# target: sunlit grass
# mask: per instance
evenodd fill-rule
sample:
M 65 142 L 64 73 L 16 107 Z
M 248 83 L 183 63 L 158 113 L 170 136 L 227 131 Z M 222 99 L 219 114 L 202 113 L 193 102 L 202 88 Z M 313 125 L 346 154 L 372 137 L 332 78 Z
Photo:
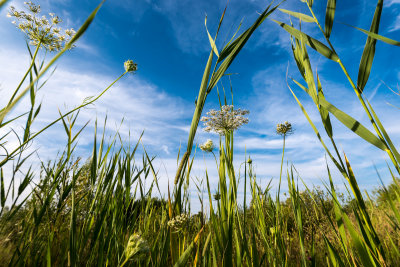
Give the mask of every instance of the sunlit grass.
M 7 105 L 0 110 L 0 128 L 12 127 L 17 119 L 26 119 L 25 127 L 21 136 L 14 132 L 20 140 L 19 144 L 1 156 L 0 219 L 0 265 L 55 266 L 309 266 L 395 266 L 400 260 L 400 213 L 399 154 L 372 107 L 362 93 L 369 76 L 376 40 L 389 41 L 378 35 L 377 27 L 382 9 L 381 0 L 377 5 L 370 31 L 363 30 L 368 36 L 362 59 L 357 83 L 353 82 L 330 40 L 335 12 L 336 1 L 328 0 L 324 30 L 313 12 L 311 0 L 304 3 L 309 8 L 310 16 L 286 10 L 281 11 L 305 22 L 314 24 L 321 30 L 327 45 L 284 23 L 275 21 L 291 34 L 294 59 L 305 82 L 292 80 L 311 97 L 320 115 L 323 127 L 334 151 L 330 150 L 289 83 L 289 88 L 332 162 L 347 181 L 346 192 L 337 192 L 327 163 L 323 189 L 306 185 L 292 164 L 285 165 L 285 148 L 287 135 L 294 133 L 292 124 L 288 122 L 278 124 L 276 131 L 282 138 L 282 152 L 278 190 L 272 190 L 270 184 L 264 188 L 258 183 L 252 159 L 247 156 L 241 162 L 244 172 L 234 166 L 235 153 L 234 149 L 235 131 L 246 125 L 248 111 L 235 109 L 225 96 L 219 96 L 220 109 L 211 111 L 204 118 L 203 111 L 208 95 L 221 80 L 230 65 L 256 29 L 278 6 L 269 5 L 250 27 L 219 50 L 215 44 L 225 13 L 221 17 L 217 32 L 214 38 L 208 33 L 211 47 L 199 91 L 187 143 L 177 157 L 177 173 L 165 200 L 154 197 L 161 191 L 158 184 L 159 175 L 152 166 L 154 158 L 148 155 L 143 144 L 143 155 L 138 155 L 138 149 L 142 144 L 141 137 L 133 144 L 122 141 L 117 132 L 109 142 L 105 137 L 105 126 L 100 134 L 96 122 L 91 157 L 84 163 L 74 151 L 83 128 L 76 129 L 75 124 L 80 109 L 96 101 L 127 73 L 137 71 L 137 66 L 131 59 L 125 62 L 125 72 L 96 96 L 76 107 L 34 134 L 29 130 L 41 108 L 34 101 L 42 76 L 74 43 L 85 31 L 95 16 L 99 6 L 71 39 L 47 62 L 36 62 L 42 42 L 34 43 L 30 49 L 31 63 Z M 389 168 L 393 181 L 387 188 L 382 184 L 373 197 L 361 192 L 347 155 L 338 152 L 329 115 L 334 116 L 352 131 L 366 141 L 387 153 L 392 164 Z M 374 134 L 349 115 L 338 109 L 325 99 L 319 77 L 314 75 L 308 55 L 307 46 L 338 63 L 354 90 L 374 129 Z M 199 183 L 206 187 L 206 198 L 199 198 L 202 208 L 198 214 L 191 214 L 189 188 L 192 178 L 194 139 L 201 120 L 205 122 L 206 130 L 219 133 L 218 145 L 209 140 L 198 147 L 215 160 L 216 172 L 212 174 L 205 168 Z M 42 165 L 41 174 L 29 170 L 27 149 L 35 138 L 57 122 L 63 125 L 67 139 L 65 150 L 55 159 Z M 32 102 L 26 113 L 10 118 L 14 106 L 28 93 Z M 4 168 L 12 168 L 14 175 L 9 183 L 5 183 Z M 28 170 L 17 185 L 17 174 L 21 166 L 28 166 Z M 238 189 L 243 186 L 244 198 L 242 204 L 238 199 Z M 10 137 L 5 133 L 0 139 L 3 149 Z M 287 194 L 281 191 L 282 179 L 287 179 Z M 210 176 L 217 177 L 217 188 L 211 188 Z M 34 176 L 39 176 L 39 182 L 33 183 Z M 201 196 L 201 187 L 196 185 Z M 29 84 L 24 90 L 22 84 Z

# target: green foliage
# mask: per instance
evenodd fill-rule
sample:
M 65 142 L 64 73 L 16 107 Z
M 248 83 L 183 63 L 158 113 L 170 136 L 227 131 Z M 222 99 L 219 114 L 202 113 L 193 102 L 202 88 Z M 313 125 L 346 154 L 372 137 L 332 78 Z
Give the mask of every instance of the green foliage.
M 195 156 L 191 155 L 194 139 L 207 96 L 225 74 L 230 65 L 256 29 L 278 6 L 269 5 L 253 24 L 238 37 L 234 38 L 219 52 L 216 46 L 216 40 L 225 12 L 222 17 L 214 40 L 207 29 L 211 49 L 201 84 L 186 149 L 177 168 L 172 197 L 168 187 L 168 196 L 163 198 L 158 183 L 159 175 L 143 145 L 143 157 L 137 155 L 141 137 L 134 146 L 122 142 L 117 132 L 109 141 L 105 140 L 106 121 L 102 135 L 98 134 L 96 121 L 91 157 L 83 164 L 74 152 L 81 129 L 74 129 L 79 109 L 95 101 L 127 72 L 136 70 L 136 64 L 130 60 L 125 73 L 94 98 L 60 117 L 32 136 L 30 128 L 41 108 L 34 103 L 40 77 L 61 54 L 56 55 L 48 64 L 37 62 L 38 46 L 33 54 L 28 46 L 31 62 L 21 84 L 28 78 L 31 85 L 18 94 L 21 85 L 16 88 L 7 106 L 0 110 L 0 128 L 13 123 L 16 118 L 26 117 L 26 124 L 19 146 L 1 160 L 0 167 L 7 166 L 15 159 L 11 183 L 6 184 L 1 168 L 0 205 L 0 265 L 11 266 L 105 266 L 326 266 L 395 266 L 400 260 L 400 208 L 399 154 L 369 102 L 360 94 L 369 77 L 376 40 L 388 41 L 377 34 L 382 1 L 378 1 L 377 8 L 368 37 L 360 68 L 359 88 L 352 81 L 329 39 L 334 23 L 336 1 L 328 0 L 325 18 L 325 30 L 321 26 L 312 9 L 312 1 L 304 0 L 310 11 L 309 15 L 282 9 L 281 11 L 302 21 L 317 25 L 323 33 L 328 46 L 289 25 L 276 21 L 280 26 L 291 34 L 294 58 L 307 87 L 297 81 L 292 81 L 308 94 L 316 106 L 326 133 L 334 149 L 332 153 L 295 93 L 289 88 L 328 155 L 345 179 L 347 195 L 337 192 L 328 167 L 324 189 L 299 183 L 300 177 L 293 165 L 284 170 L 286 136 L 294 131 L 288 122 L 278 125 L 277 131 L 282 137 L 282 156 L 278 189 L 275 194 L 269 183 L 265 189 L 258 185 L 252 159 L 245 157 L 242 162 L 244 173 L 234 167 L 234 127 L 218 128 L 220 135 L 219 146 L 213 150 L 213 143 L 204 150 L 214 156 L 217 169 L 218 188 L 211 188 L 207 169 L 196 185 L 200 196 L 203 183 L 207 188 L 206 200 L 199 197 L 202 209 L 198 214 L 191 214 L 189 184 L 192 178 L 191 171 Z M 371 144 L 387 152 L 397 172 L 396 176 L 388 166 L 394 182 L 386 187 L 382 184 L 375 192 L 375 199 L 361 192 L 349 161 L 339 153 L 335 143 L 330 114 L 334 116 L 352 131 Z M 316 83 L 306 45 L 339 64 L 343 70 L 372 123 L 375 134 L 326 100 L 318 74 Z M 16 174 L 29 157 L 23 154 L 30 142 L 49 127 L 60 121 L 65 128 L 66 142 L 65 150 L 55 159 L 43 164 L 38 181 L 33 182 L 34 174 L 30 169 L 23 175 L 20 184 L 16 184 Z M 2 122 L 11 109 L 27 92 L 31 93 L 31 105 L 26 113 Z M 78 35 L 83 34 L 97 12 L 100 5 L 78 31 Z M 244 200 L 242 206 L 238 200 L 239 186 L 244 188 Z M 285 174 L 288 184 L 287 193 L 280 185 Z M 224 103 L 220 100 L 221 109 L 230 109 L 225 96 Z M 27 188 L 31 188 L 28 196 L 21 200 Z M 0 142 L 6 142 L 7 134 L 0 138 Z M 212 69 L 214 54 L 217 58 Z

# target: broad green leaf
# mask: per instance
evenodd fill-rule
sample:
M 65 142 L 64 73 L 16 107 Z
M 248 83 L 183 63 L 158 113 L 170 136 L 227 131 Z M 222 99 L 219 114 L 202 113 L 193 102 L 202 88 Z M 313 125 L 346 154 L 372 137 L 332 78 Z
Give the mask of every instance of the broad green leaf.
M 289 15 L 295 17 L 299 19 L 303 22 L 315 22 L 315 19 L 312 17 L 308 15 L 302 13 L 290 11 L 290 10 L 283 9 L 279 9 L 280 11 Z
M 327 5 L 325 19 L 325 34 L 327 38 L 329 38 L 331 33 L 332 28 L 335 14 L 336 4 L 336 0 L 328 0 Z
M 385 143 L 371 132 L 359 122 L 347 114 L 340 110 L 323 98 L 319 98 L 319 104 L 329 111 L 331 113 L 340 121 L 347 127 L 362 138 L 368 142 L 381 149 L 382 150 L 386 151 L 387 147 Z
M 368 35 L 368 36 L 377 40 L 379 40 L 391 45 L 398 46 L 400 46 L 400 42 L 383 36 L 366 30 L 359 28 L 354 26 L 348 25 L 349 26 L 354 28 Z M 346 25 L 348 24 L 344 24 Z
M 300 73 L 304 79 L 305 81 L 305 70 L 302 59 L 302 52 L 300 47 L 300 43 L 298 39 L 296 38 L 295 37 L 295 41 L 291 44 L 294 57 L 295 60 Z
M 302 59 L 305 72 L 305 79 L 307 83 L 308 87 L 307 91 L 306 92 L 310 95 L 314 102 L 317 106 L 318 108 L 318 103 L 317 94 L 314 77 L 312 70 L 311 63 L 308 54 L 305 44 L 305 42 L 301 39 L 300 41 L 301 45 Z
M 288 32 L 288 33 L 292 35 L 296 38 L 300 40 L 302 40 L 309 46 L 318 52 L 322 55 L 334 61 L 338 61 L 339 59 L 336 53 L 335 53 L 331 50 L 324 44 L 317 40 L 298 30 L 282 22 L 272 19 L 275 22 Z
M 363 92 L 364 88 L 367 83 L 372 65 L 375 53 L 376 39 L 372 38 L 368 36 L 364 49 L 360 63 L 357 82 L 357 85 L 359 92 Z M 377 6 L 375 12 L 372 23 L 371 22 L 370 32 L 377 34 L 379 29 L 379 24 L 383 6 L 383 0 L 378 0 Z

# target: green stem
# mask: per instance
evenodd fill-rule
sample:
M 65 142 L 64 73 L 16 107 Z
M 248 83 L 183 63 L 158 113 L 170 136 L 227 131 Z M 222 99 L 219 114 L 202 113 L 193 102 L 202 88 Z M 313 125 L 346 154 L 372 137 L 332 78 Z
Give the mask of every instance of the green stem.
M 36 137 L 50 127 L 56 123 L 70 114 L 90 104 L 91 104 L 97 100 L 107 91 L 119 80 L 128 72 L 125 72 L 120 76 L 106 88 L 96 97 L 90 101 L 84 103 L 70 111 L 66 113 L 43 128 L 20 145 L 13 151 L 9 154 L 8 153 L 7 157 L 0 162 L 0 167 L 1 167 L 6 164 L 9 159 L 13 157 L 13 156 L 18 150 Z
M 39 50 L 41 44 L 40 42 L 37 46 L 31 61 L 31 63 L 23 78 L 21 80 L 19 84 L 13 94 L 6 107 L 7 108 L 12 102 L 20 88 L 28 75 L 32 68 L 35 63 L 35 60 Z
M 278 196 L 278 203 L 279 201 L 280 190 L 281 184 L 282 175 L 283 165 L 284 156 L 285 148 L 285 142 L 286 134 L 284 134 L 283 137 L 283 144 L 282 157 L 281 161 L 280 176 L 278 189 L 278 193 L 277 198 Z

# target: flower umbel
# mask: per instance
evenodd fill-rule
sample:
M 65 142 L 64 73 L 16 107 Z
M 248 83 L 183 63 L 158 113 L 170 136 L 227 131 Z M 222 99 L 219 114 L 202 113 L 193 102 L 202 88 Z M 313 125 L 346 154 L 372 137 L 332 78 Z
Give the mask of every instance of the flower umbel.
M 138 234 L 135 233 L 130 236 L 125 252 L 126 259 L 131 259 L 135 261 L 139 260 L 145 256 L 150 250 L 149 246 L 146 240 L 145 240 Z
M 63 32 L 61 28 L 56 26 L 63 21 L 59 17 L 52 13 L 50 13 L 50 19 L 47 19 L 46 16 L 40 16 L 41 9 L 40 5 L 36 5 L 30 1 L 25 3 L 27 12 L 23 11 L 17 11 L 12 5 L 7 15 L 9 17 L 13 17 L 18 21 L 12 21 L 20 30 L 25 33 L 31 45 L 42 47 L 50 51 L 61 51 L 69 41 L 75 34 L 74 29 L 68 29 Z
M 132 61 L 134 60 L 128 60 L 124 62 L 124 67 L 126 72 L 133 72 L 137 70 L 137 64 Z
M 287 121 L 286 121 L 282 124 L 277 124 L 276 132 L 278 135 L 282 135 L 286 136 L 292 134 L 293 132 L 292 124 Z
M 187 223 L 189 219 L 189 217 L 187 214 L 181 213 L 183 214 L 179 215 L 168 221 L 168 225 L 174 232 L 178 232 L 182 231 L 184 227 Z
M 204 122 L 204 126 L 206 126 L 205 131 L 209 132 L 213 131 L 221 135 L 225 135 L 226 131 L 234 131 L 244 124 L 247 124 L 250 120 L 244 116 L 250 113 L 248 110 L 243 110 L 239 109 L 235 110 L 233 109 L 233 105 L 223 105 L 219 111 L 215 110 L 211 110 L 207 113 L 208 117 L 205 116 L 200 119 Z
M 212 140 L 210 139 L 208 139 L 205 143 L 200 145 L 200 149 L 206 152 L 212 152 L 214 148 L 214 145 Z

